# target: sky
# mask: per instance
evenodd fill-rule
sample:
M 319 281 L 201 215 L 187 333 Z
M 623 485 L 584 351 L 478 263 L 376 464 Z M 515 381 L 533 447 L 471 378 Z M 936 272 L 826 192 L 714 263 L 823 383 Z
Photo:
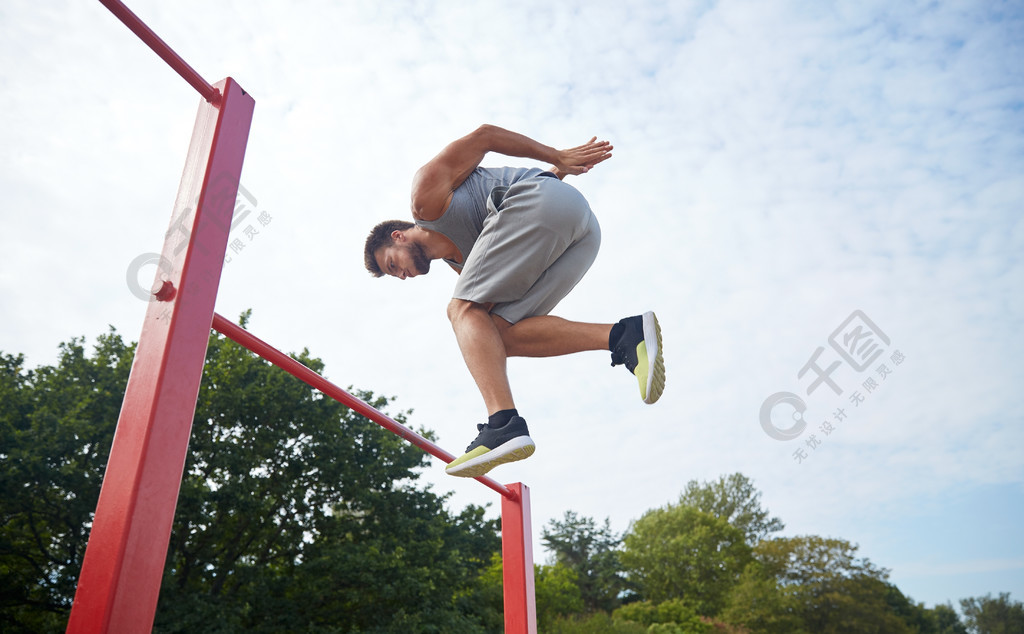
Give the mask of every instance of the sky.
M 310 348 L 334 383 L 395 397 L 391 412 L 411 410 L 411 425 L 434 430 L 441 445 L 458 455 L 486 414 L 444 314 L 456 276 L 442 265 L 413 280 L 373 279 L 362 267 L 362 242 L 378 220 L 409 217 L 409 186 L 413 172 L 451 141 L 488 122 L 556 147 L 573 147 L 596 135 L 614 143 L 614 158 L 569 181 L 587 197 L 602 226 L 603 249 L 586 277 L 552 314 L 602 324 L 654 309 L 663 328 L 668 388 L 658 404 L 643 405 L 632 377 L 602 352 L 509 361 L 510 382 L 539 449 L 532 459 L 494 469 L 494 479 L 530 486 L 536 558 L 543 562 L 542 528 L 569 509 L 623 532 L 646 511 L 676 502 L 686 484 L 740 472 L 753 480 L 767 509 L 786 523 L 783 535 L 822 535 L 851 541 L 913 600 L 930 605 L 1003 591 L 1024 600 L 1024 260 L 1024 8 L 1014 2 L 752 1 L 387 2 L 135 0 L 128 4 L 210 83 L 232 76 L 256 101 L 241 183 L 245 192 L 221 281 L 216 311 L 231 319 L 252 308 L 251 331 L 286 352 Z M 56 362 L 59 343 L 83 335 L 90 344 L 112 326 L 128 340 L 138 340 L 154 273 L 151 256 L 163 246 L 200 97 L 98 2 L 7 0 L 0 5 L 0 252 L 0 352 L 25 354 L 28 368 Z M 496 494 L 474 482 L 449 478 L 436 459 L 420 478 L 458 510 L 470 503 L 500 507 Z M 483 165 L 534 166 L 535 162 L 489 154 Z

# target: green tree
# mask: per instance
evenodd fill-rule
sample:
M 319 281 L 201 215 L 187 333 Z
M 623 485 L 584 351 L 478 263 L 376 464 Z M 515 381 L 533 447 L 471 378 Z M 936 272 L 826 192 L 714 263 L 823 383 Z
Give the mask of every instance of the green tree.
M 730 594 L 727 604 L 721 615 L 726 622 L 741 625 L 758 634 L 808 634 L 802 616 L 802 601 L 800 585 L 780 583 L 772 574 L 765 573 L 763 564 L 759 561 L 755 560 L 746 567 Z
M 552 565 L 534 565 L 534 586 L 538 629 L 542 632 L 549 632 L 555 629 L 555 623 L 564 618 L 581 613 L 584 609 L 574 571 L 559 563 Z M 496 553 L 492 559 L 491 564 L 471 593 L 472 597 L 471 602 L 477 605 L 476 612 L 481 615 L 480 621 L 485 625 L 487 631 L 502 631 L 504 626 L 503 615 L 503 568 L 501 556 Z
M 950 603 L 936 605 L 930 612 L 930 618 L 932 622 L 932 626 L 931 631 L 937 634 L 968 634 L 967 629 L 961 621 L 959 616 Z M 922 628 L 922 632 L 927 631 Z
M 592 518 L 581 517 L 572 511 L 566 511 L 561 521 L 552 518 L 542 532 L 542 542 L 553 555 L 555 563 L 563 565 L 575 573 L 584 606 L 587 611 L 613 611 L 620 603 L 620 595 L 625 588 L 625 581 L 622 576 L 618 550 L 622 539 L 612 531 L 608 519 L 599 527 Z
M 919 634 L 967 634 L 967 630 L 961 622 L 959 616 L 950 604 L 940 604 L 931 609 L 927 608 L 921 603 L 915 603 L 905 596 L 894 585 L 890 585 L 886 598 L 889 609 L 909 626 L 910 630 Z
M 559 562 L 555 564 L 535 566 L 535 596 L 538 619 L 538 626 L 541 631 L 546 631 L 557 618 L 580 613 L 584 611 L 584 602 L 580 592 L 577 575 L 574 571 Z
M 612 618 L 607 612 L 594 612 L 584 615 L 575 615 L 558 618 L 545 629 L 541 630 L 544 634 L 649 634 L 649 627 L 635 622 Z
M 496 521 L 486 519 L 484 509 L 472 506 L 457 514 L 446 510 L 446 498 L 416 486 L 420 470 L 430 460 L 424 453 L 223 338 L 214 335 L 210 343 L 154 628 L 159 632 L 309 632 L 486 631 L 479 612 L 467 598 L 499 544 Z M 113 332 L 100 338 L 93 358 L 87 358 L 78 339 L 62 346 L 59 365 L 25 372 L 22 357 L 0 357 L 0 435 L 3 459 L 0 540 L 0 629 L 6 632 L 63 631 L 133 352 Z M 359 396 L 382 410 L 389 401 L 360 391 Z M 323 365 L 304 351 L 298 358 L 317 371 Z
M 878 632 L 892 634 L 920 631 L 921 612 L 888 581 L 888 572 L 868 560 L 857 556 L 858 547 L 843 540 L 807 536 L 764 540 L 754 550 L 754 561 L 748 565 L 732 593 L 723 617 L 728 622 L 745 626 L 755 632 L 786 633 L 811 632 L 825 634 Z
M 1001 593 L 994 599 L 991 594 L 981 597 L 962 599 L 960 602 L 968 630 L 973 634 L 1013 634 L 1024 632 L 1024 604 L 1018 601 L 1011 601 L 1009 593 Z
M 703 616 L 714 616 L 723 608 L 729 593 L 751 556 L 751 549 L 746 543 L 742 531 L 724 520 L 687 505 L 670 505 L 649 511 L 633 523 L 625 537 L 621 560 L 629 578 L 642 598 L 657 604 L 672 599 L 681 599 Z
M 699 482 L 695 480 L 689 481 L 679 499 L 679 505 L 691 506 L 728 522 L 742 531 L 749 546 L 753 547 L 771 534 L 783 530 L 785 526 L 779 518 L 770 516 L 768 511 L 761 506 L 761 493 L 749 478 L 739 473 L 735 473 L 727 476 L 722 476 L 715 482 Z
M 86 541 L 134 350 L 112 331 L 98 337 L 92 358 L 87 356 L 81 338 L 60 345 L 58 364 L 25 371 L 23 356 L 0 355 L 0 549 L 0 630 L 7 632 L 43 632 L 64 630 Z
M 634 602 L 621 607 L 614 612 L 613 618 L 638 623 L 648 628 L 648 632 L 677 632 L 681 634 L 703 634 L 712 630 L 712 626 L 702 621 L 691 605 L 679 599 L 671 599 L 657 604 L 647 601 Z M 660 628 L 652 627 L 656 625 L 664 626 Z

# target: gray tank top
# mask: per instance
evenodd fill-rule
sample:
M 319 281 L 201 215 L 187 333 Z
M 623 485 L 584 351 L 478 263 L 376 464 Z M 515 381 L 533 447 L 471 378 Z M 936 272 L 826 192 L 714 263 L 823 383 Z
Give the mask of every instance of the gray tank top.
M 464 263 L 481 231 L 488 213 L 486 201 L 494 189 L 500 187 L 506 188 L 517 181 L 544 173 L 544 170 L 537 168 L 485 168 L 477 167 L 463 183 L 455 189 L 450 204 L 441 217 L 433 221 L 416 220 L 415 225 L 440 233 L 452 241 L 461 254 Z M 446 258 L 445 261 L 459 269 L 463 268 L 461 264 Z

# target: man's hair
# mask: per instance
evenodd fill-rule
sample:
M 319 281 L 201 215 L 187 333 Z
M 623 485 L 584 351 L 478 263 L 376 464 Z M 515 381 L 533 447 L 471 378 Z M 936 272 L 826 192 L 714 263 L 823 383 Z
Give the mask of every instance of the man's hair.
M 401 220 L 389 220 L 380 223 L 373 228 L 366 240 L 364 252 L 364 261 L 366 269 L 375 277 L 380 277 L 384 275 L 377 262 L 375 256 L 376 250 L 393 245 L 392 232 L 396 230 L 405 231 L 414 227 L 414 223 Z

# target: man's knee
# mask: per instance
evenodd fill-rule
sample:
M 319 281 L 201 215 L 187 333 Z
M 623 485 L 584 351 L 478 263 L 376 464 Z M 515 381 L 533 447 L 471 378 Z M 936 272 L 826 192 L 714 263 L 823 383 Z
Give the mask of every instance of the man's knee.
M 455 323 L 468 308 L 467 304 L 473 304 L 464 300 L 452 299 L 448 305 L 446 310 L 447 316 L 450 322 Z
M 459 299 L 452 299 L 447 308 L 447 315 L 449 320 L 454 324 L 472 311 L 480 311 L 484 314 L 488 314 L 493 306 L 491 303 L 485 304 Z

